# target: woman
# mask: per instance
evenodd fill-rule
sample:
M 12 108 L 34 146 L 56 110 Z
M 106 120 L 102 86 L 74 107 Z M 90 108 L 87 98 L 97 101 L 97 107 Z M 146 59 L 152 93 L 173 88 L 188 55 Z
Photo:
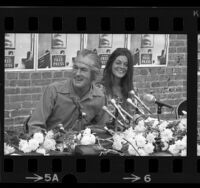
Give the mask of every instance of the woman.
M 135 114 L 134 110 L 126 100 L 130 97 L 129 92 L 134 89 L 133 88 L 133 59 L 131 53 L 128 49 L 124 48 L 118 48 L 109 56 L 103 75 L 102 84 L 104 85 L 105 93 L 107 97 L 107 105 L 109 109 L 117 118 L 121 116 L 119 114 L 118 112 L 113 106 L 111 103 L 111 99 L 115 99 L 116 103 L 118 104 L 130 114 L 133 115 Z M 115 126 L 116 121 L 113 119 L 109 119 L 109 125 Z M 131 120 L 130 118 L 126 117 L 129 122 L 126 123 L 129 124 Z M 122 119 L 118 119 L 122 122 L 124 120 Z

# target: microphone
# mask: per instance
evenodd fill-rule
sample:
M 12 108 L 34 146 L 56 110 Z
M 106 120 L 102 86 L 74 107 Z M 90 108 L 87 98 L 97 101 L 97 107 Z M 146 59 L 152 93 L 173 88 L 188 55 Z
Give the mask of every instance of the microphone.
M 133 117 L 125 110 L 120 106 L 122 105 L 118 105 L 119 109 L 124 113 L 131 119 L 133 119 Z
M 118 123 L 124 127 L 124 124 L 119 120 L 110 112 L 106 106 L 103 106 L 102 109 L 107 112 L 110 116 L 117 120 Z
M 144 112 L 142 111 L 144 110 L 142 110 L 134 104 L 132 100 L 129 98 L 127 100 L 128 104 L 129 103 L 135 108 L 139 110 L 139 112 L 145 116 Z
M 158 105 L 162 107 L 163 106 L 170 108 L 175 108 L 172 106 L 159 101 L 155 98 L 156 97 L 150 94 L 145 94 L 143 97 L 144 100 L 150 103 L 152 102 L 157 104 Z
M 151 114 L 153 113 L 150 111 L 149 107 L 147 107 L 135 93 L 134 90 L 132 90 L 129 92 L 132 96 L 133 94 L 133 96 L 144 108 L 146 110 Z
M 118 111 L 121 116 L 126 123 L 127 121 L 127 120 L 125 116 L 123 114 L 120 109 L 117 105 L 115 99 L 111 99 L 111 102 Z

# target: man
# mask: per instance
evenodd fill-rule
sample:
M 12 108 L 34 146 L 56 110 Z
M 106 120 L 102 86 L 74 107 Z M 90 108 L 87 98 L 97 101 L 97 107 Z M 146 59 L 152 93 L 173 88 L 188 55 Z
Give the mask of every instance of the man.
M 52 83 L 46 88 L 36 109 L 28 122 L 28 126 L 39 126 L 48 130 L 53 128 L 59 124 L 62 124 L 66 131 L 70 129 L 79 131 L 85 128 L 86 125 L 97 124 L 103 126 L 104 122 L 104 112 L 101 107 L 105 105 L 105 97 L 101 89 L 95 86 L 94 81 L 97 75 L 100 71 L 101 63 L 99 57 L 93 52 L 89 50 L 85 49 L 78 53 L 73 66 L 73 71 L 72 78 L 69 78 L 64 81 Z

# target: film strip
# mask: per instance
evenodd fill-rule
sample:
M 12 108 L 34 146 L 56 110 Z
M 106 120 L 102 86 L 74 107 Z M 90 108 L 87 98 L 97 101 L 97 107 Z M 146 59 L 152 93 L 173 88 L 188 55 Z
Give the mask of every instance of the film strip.
M 15 182 L 34 183 L 109 183 L 200 183 L 200 160 L 198 156 L 197 137 L 198 119 L 198 97 L 197 93 L 198 89 L 198 35 L 200 28 L 200 9 L 196 8 L 97 8 L 86 8 L 32 7 L 8 8 L 0 7 L 0 38 L 2 42 L 0 44 L 0 57 L 2 62 L 1 67 L 1 105 L 1 114 L 5 114 L 1 118 L 1 140 L 0 170 L 1 168 L 0 182 L 5 183 Z M 188 103 L 187 108 L 187 128 L 186 155 L 176 155 L 170 156 L 159 154 L 144 156 L 127 155 L 125 156 L 115 155 L 105 155 L 101 156 L 97 155 L 65 155 L 57 154 L 47 156 L 27 155 L 22 154 L 19 156 L 5 154 L 5 131 L 8 127 L 6 117 L 11 118 L 14 126 L 16 120 L 12 118 L 12 110 L 7 110 L 11 115 L 6 116 L 6 107 L 17 99 L 19 103 L 25 101 L 24 96 L 29 101 L 27 94 L 22 95 L 22 90 L 28 90 L 24 87 L 30 82 L 35 90 L 39 82 L 38 76 L 43 80 L 49 80 L 48 75 L 55 75 L 49 78 L 52 80 L 60 75 L 68 75 L 69 71 L 63 73 L 57 66 L 61 66 L 62 58 L 56 54 L 54 58 L 51 53 L 51 66 L 47 72 L 53 71 L 55 73 L 40 73 L 45 69 L 39 70 L 38 64 L 40 56 L 43 60 L 48 57 L 48 52 L 40 53 L 39 49 L 45 42 L 45 37 L 40 44 L 41 34 L 53 34 L 55 33 L 76 35 L 80 34 L 80 39 L 84 43 L 78 43 L 80 49 L 87 48 L 87 41 L 90 35 L 108 35 L 112 34 L 112 44 L 115 48 L 114 43 L 121 33 L 124 38 L 125 48 L 131 49 L 131 37 L 136 35 L 149 35 L 151 42 L 151 36 L 154 36 L 154 46 L 156 46 L 156 35 L 168 36 L 167 59 L 164 63 L 165 76 L 171 76 L 170 71 L 175 71 L 177 76 L 174 80 L 178 80 L 179 71 L 185 72 L 186 80 L 183 79 L 179 82 L 175 82 L 170 86 L 176 86 L 181 83 L 185 82 L 185 90 L 181 96 L 186 98 Z M 36 55 L 34 55 L 34 68 L 30 70 L 17 69 L 13 62 L 13 69 L 9 69 L 9 61 L 12 68 L 12 50 L 16 59 L 17 53 L 13 48 L 17 49 L 17 42 L 9 35 L 11 42 L 15 43 L 15 47 L 10 46 L 6 52 L 5 42 L 6 42 L 5 34 L 24 34 L 33 34 L 34 38 L 31 44 L 36 43 L 33 48 Z M 148 64 L 153 64 L 152 56 L 148 55 L 149 51 L 145 56 L 140 56 L 140 63 L 134 67 L 134 71 L 140 70 L 139 81 L 145 76 L 149 75 L 145 82 L 164 68 L 161 66 L 142 66 L 142 62 Z M 12 96 L 11 89 L 18 94 L 16 89 L 20 87 L 21 97 L 15 98 Z M 31 89 L 32 95 L 30 100 L 33 104 L 33 98 L 39 97 L 34 94 L 34 89 Z M 148 49 L 155 50 L 151 45 L 145 43 L 143 47 L 147 45 Z M 160 83 L 159 77 L 157 83 L 151 83 L 151 88 Z M 102 48 L 106 48 L 110 49 L 109 44 L 104 43 Z M 25 43 L 19 43 L 18 48 L 22 49 Z M 60 63 L 56 62 L 55 58 L 61 58 Z M 101 60 L 106 60 L 105 52 Z M 73 40 L 70 42 L 75 43 L 75 38 L 71 36 Z M 50 84 L 46 81 L 43 86 Z M 159 89 L 166 86 L 159 85 Z M 63 49 L 54 46 L 57 50 Z M 146 72 L 147 68 L 152 74 Z M 16 83 L 13 81 L 22 79 Z M 142 87 L 148 89 L 147 85 Z M 68 43 L 71 38 L 67 38 Z M 174 61 L 177 65 L 172 65 Z M 54 65 L 56 69 L 51 69 Z M 134 37 L 132 39 L 134 44 Z M 167 86 L 169 90 L 170 85 Z

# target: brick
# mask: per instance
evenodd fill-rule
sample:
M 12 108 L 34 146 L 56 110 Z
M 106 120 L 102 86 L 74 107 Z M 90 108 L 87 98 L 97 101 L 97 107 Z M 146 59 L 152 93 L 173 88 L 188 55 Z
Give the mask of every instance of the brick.
M 4 107 L 5 110 L 9 110 L 20 109 L 21 107 L 21 103 L 20 102 L 18 103 L 6 103 Z
M 6 74 L 6 78 L 11 80 L 12 79 L 17 80 L 18 78 L 18 72 L 7 72 Z
M 169 39 L 177 39 L 177 35 L 175 34 L 170 34 L 169 37 Z
M 166 70 L 166 74 L 171 75 L 173 72 L 173 68 L 169 67 L 167 67 Z
M 10 125 L 8 126 L 14 125 L 14 119 L 12 118 L 5 118 L 4 121 L 4 125 L 6 126 Z
M 9 87 L 10 86 L 14 87 L 19 86 L 30 86 L 30 80 L 14 80 L 10 81 Z
M 174 60 L 171 60 L 170 62 L 169 60 L 167 66 L 174 66 L 178 63 Z
M 64 77 L 66 78 L 74 76 L 73 75 L 71 71 L 66 71 L 65 73 L 64 71 Z
M 30 79 L 30 72 L 21 72 L 23 73 L 19 73 L 19 79 Z
M 165 74 L 165 72 L 166 68 L 159 68 L 158 70 L 158 74 Z
M 13 95 L 15 96 L 10 96 L 10 100 L 11 104 L 13 102 L 20 102 L 27 101 L 31 101 L 31 95 Z
M 175 80 L 187 80 L 187 75 L 183 74 L 177 74 L 179 75 L 175 75 Z
M 40 100 L 40 99 L 42 95 L 40 94 L 33 94 L 32 97 L 32 101 L 36 101 Z
M 152 67 L 154 68 L 149 68 L 150 75 L 156 75 L 158 71 L 158 68 Z
M 148 75 L 148 70 L 146 69 L 142 69 L 140 72 L 141 75 Z
M 19 110 L 15 110 L 11 112 L 11 115 L 12 117 L 25 116 L 30 114 L 30 110 L 28 109 L 21 109 Z
M 187 41 L 187 35 L 183 34 L 178 34 L 177 37 L 177 39 L 186 39 Z
M 26 101 L 22 103 L 22 108 L 27 108 L 32 109 L 30 108 L 35 108 L 37 104 L 37 102 L 30 101 Z
M 10 101 L 10 96 L 4 96 L 4 101 L 5 103 L 9 103 Z
M 151 85 L 151 87 L 160 87 L 160 82 L 152 82 Z
M 168 75 L 160 75 L 159 77 L 159 81 L 166 81 L 170 79 L 170 76 Z
M 182 68 L 174 68 L 173 71 L 173 73 L 176 73 L 181 74 L 182 72 Z
M 42 75 L 42 79 L 47 79 L 52 78 L 52 72 L 43 72 Z
M 177 81 L 169 81 L 168 84 L 168 86 L 176 86 L 180 83 Z
M 177 49 L 176 47 L 169 47 L 168 53 L 176 53 Z
M 134 78 L 134 82 L 145 82 L 146 81 L 144 76 L 138 75 L 136 76 L 134 76 L 133 80 Z
M 177 47 L 177 53 L 186 53 L 187 51 L 187 47 Z
M 10 111 L 4 110 L 4 118 L 10 118 L 11 116 L 11 115 Z
M 28 94 L 37 93 L 41 93 L 42 91 L 43 90 L 39 87 L 31 87 L 29 88 L 21 88 L 21 94 Z
M 42 76 L 41 72 L 35 72 L 31 74 L 31 79 L 41 79 L 42 77 Z
M 133 75 L 140 75 L 140 70 L 142 69 L 138 68 L 134 68 Z
M 11 95 L 16 94 L 20 94 L 20 88 L 5 88 L 5 94 L 8 95 L 8 94 Z
M 9 86 L 9 80 L 5 80 L 4 83 L 5 87 Z
M 50 84 L 51 82 L 51 80 L 49 79 L 45 79 L 47 80 L 32 80 L 31 83 L 32 86 L 45 86 L 46 84 L 46 86 Z
M 63 78 L 63 72 L 54 72 L 53 77 L 56 78 Z
M 27 117 L 18 117 L 14 118 L 14 123 L 15 125 L 22 124 L 23 124 L 25 120 Z
M 174 47 L 175 45 L 175 47 L 182 46 L 186 46 L 187 43 L 185 42 L 187 41 L 181 40 L 177 41 L 170 41 L 169 45 L 170 47 Z
M 56 79 L 52 79 L 52 83 L 57 82 L 59 82 L 64 80 L 66 79 L 60 78 L 61 79 L 57 78 L 58 79 L 54 78 Z

